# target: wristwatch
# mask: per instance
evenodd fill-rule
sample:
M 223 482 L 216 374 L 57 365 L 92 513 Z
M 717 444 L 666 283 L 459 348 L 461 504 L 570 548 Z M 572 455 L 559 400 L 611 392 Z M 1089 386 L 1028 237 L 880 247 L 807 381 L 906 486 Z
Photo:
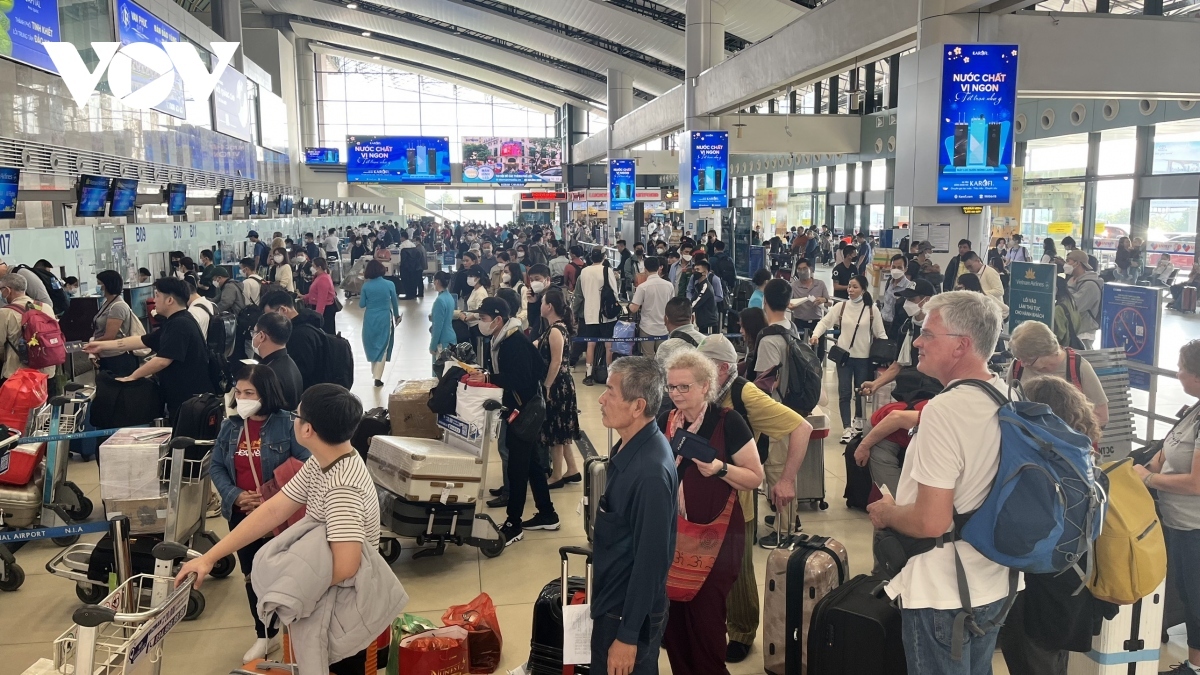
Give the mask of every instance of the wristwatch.
M 714 475 L 719 478 L 723 478 L 727 476 L 729 470 L 729 466 L 726 462 L 722 461 L 722 466 L 720 470 Z

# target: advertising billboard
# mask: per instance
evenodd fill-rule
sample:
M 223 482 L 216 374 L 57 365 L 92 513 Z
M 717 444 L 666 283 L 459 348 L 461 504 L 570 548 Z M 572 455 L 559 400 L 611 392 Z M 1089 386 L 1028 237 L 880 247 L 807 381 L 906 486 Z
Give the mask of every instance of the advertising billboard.
M 59 6 L 57 0 L 2 0 L 0 4 L 0 55 L 51 72 L 58 72 L 45 48 L 40 45 L 44 42 L 56 42 L 60 40 Z
M 347 136 L 347 182 L 418 184 L 445 184 L 451 182 L 451 174 L 448 137 L 408 136 Z
M 232 68 L 227 68 L 218 79 L 213 95 L 214 117 L 214 126 L 215 130 L 245 141 L 252 141 L 250 89 L 252 85 L 243 74 Z
M 957 45 L 949 44 L 944 47 L 941 96 L 937 198 L 939 204 L 1005 204 L 1010 202 L 1014 141 L 1013 124 L 1016 106 L 1018 50 L 1016 45 L 976 44 Z
M 122 46 L 142 42 L 149 43 L 161 47 L 164 42 L 180 42 L 181 37 L 178 31 L 131 0 L 115 0 L 115 7 L 117 38 Z M 176 72 L 175 81 L 170 94 L 161 103 L 151 108 L 181 119 L 186 119 L 187 115 L 183 82 Z M 149 68 L 135 59 L 131 59 L 131 81 L 134 92 L 156 80 L 162 74 Z M 173 68 L 168 62 L 163 68 L 168 69 Z
M 14 219 L 16 215 L 16 205 L 19 186 L 20 170 L 16 168 L 0 168 L 0 219 Z
M 335 165 L 340 163 L 340 153 L 339 148 L 306 147 L 304 163 L 315 165 Z
M 463 183 L 484 183 L 518 185 L 543 182 L 562 183 L 562 156 L 561 139 L 554 138 L 463 137 L 462 142 Z
M 689 131 L 684 136 L 685 147 L 680 165 L 681 202 L 686 209 L 728 208 L 728 162 L 729 140 L 727 131 Z
M 634 159 L 609 159 L 609 210 L 616 210 L 636 201 L 636 163 Z

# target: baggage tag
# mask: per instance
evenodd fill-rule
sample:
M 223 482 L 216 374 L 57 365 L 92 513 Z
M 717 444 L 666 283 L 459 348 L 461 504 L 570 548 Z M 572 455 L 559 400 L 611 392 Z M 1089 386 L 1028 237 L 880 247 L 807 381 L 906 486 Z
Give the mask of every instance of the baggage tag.
M 562 607 L 564 632 L 563 639 L 563 665 L 569 665 L 580 664 L 585 665 L 591 663 L 591 644 L 592 622 L 590 615 L 590 604 L 579 604 Z
M 451 488 L 450 484 L 448 483 L 444 485 L 444 486 L 440 494 L 439 501 L 444 504 L 448 504 Z

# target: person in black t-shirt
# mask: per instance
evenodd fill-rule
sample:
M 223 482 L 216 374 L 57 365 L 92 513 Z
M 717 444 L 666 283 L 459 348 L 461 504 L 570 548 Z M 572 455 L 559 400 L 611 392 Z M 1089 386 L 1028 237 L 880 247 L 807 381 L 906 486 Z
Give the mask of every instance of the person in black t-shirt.
M 856 261 L 857 249 L 853 246 L 844 246 L 842 262 L 833 268 L 832 275 L 834 290 L 834 297 L 848 300 L 848 283 L 858 274 Z
M 266 313 L 261 316 L 255 324 L 251 339 L 253 349 L 260 364 L 268 366 L 277 376 L 283 398 L 283 409 L 295 410 L 305 389 L 302 375 L 298 367 L 286 349 L 293 332 L 292 324 L 287 317 L 277 313 Z
M 172 424 L 182 404 L 194 395 L 211 392 L 211 384 L 208 371 L 207 345 L 197 322 L 187 310 L 190 289 L 185 281 L 168 277 L 156 280 L 153 285 L 157 313 L 161 320 L 159 329 L 146 335 L 90 343 L 84 348 L 89 354 L 104 351 L 129 351 L 149 347 L 155 355 L 128 376 L 118 380 L 126 382 L 144 378 L 157 374 L 162 396 L 166 403 L 168 418 Z

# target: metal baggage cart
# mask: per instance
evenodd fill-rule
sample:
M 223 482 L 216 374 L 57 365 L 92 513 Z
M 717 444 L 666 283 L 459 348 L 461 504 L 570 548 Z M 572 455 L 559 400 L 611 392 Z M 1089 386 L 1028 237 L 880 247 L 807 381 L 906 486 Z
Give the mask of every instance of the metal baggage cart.
M 167 437 L 161 445 L 158 472 L 160 491 L 160 504 L 149 506 L 142 500 L 107 500 L 106 509 L 132 518 L 131 533 L 139 535 L 162 535 L 164 542 L 184 544 L 203 553 L 216 544 L 218 539 L 214 533 L 205 529 L 205 519 L 211 482 L 210 473 L 213 441 L 198 441 L 183 436 L 171 439 Z M 75 582 L 77 598 L 86 603 L 96 603 L 107 591 L 106 584 L 90 579 L 87 573 L 97 544 L 77 543 L 56 554 L 45 566 L 49 573 Z M 234 571 L 236 559 L 231 554 L 218 561 L 210 575 L 216 578 L 225 578 Z M 201 459 L 187 459 L 186 452 L 189 447 L 208 447 Z M 169 434 L 171 430 L 147 428 L 147 434 L 159 433 Z
M 72 434 L 83 430 L 91 403 L 95 395 L 95 387 L 72 382 L 65 385 L 65 393 L 30 411 L 25 437 L 40 437 Z M 60 504 L 72 521 L 80 521 L 89 517 L 93 509 L 93 503 L 76 484 L 67 479 L 70 440 L 47 441 L 46 454 L 46 467 L 43 500 L 44 505 Z M 46 526 L 68 524 L 65 522 L 49 522 L 43 517 L 42 524 Z M 57 428 L 53 417 L 57 405 L 58 411 Z
M 487 514 L 481 512 L 487 499 L 487 476 L 489 464 L 489 454 L 497 441 L 499 428 L 499 401 L 488 401 L 497 409 L 489 409 L 482 428 L 450 415 L 439 415 L 438 422 L 443 431 L 442 441 L 451 447 L 477 455 L 482 459 L 478 493 L 473 503 L 409 502 L 378 486 L 382 530 L 379 551 L 389 564 L 397 560 L 401 552 L 399 537 L 414 538 L 418 547 L 432 542 L 436 548 L 416 553 L 413 558 L 440 555 L 448 542 L 461 546 L 467 544 L 478 547 L 485 556 L 490 558 L 499 556 L 505 550 L 505 541 L 496 522 Z M 402 519 L 394 517 L 397 504 L 411 508 L 415 517 Z

